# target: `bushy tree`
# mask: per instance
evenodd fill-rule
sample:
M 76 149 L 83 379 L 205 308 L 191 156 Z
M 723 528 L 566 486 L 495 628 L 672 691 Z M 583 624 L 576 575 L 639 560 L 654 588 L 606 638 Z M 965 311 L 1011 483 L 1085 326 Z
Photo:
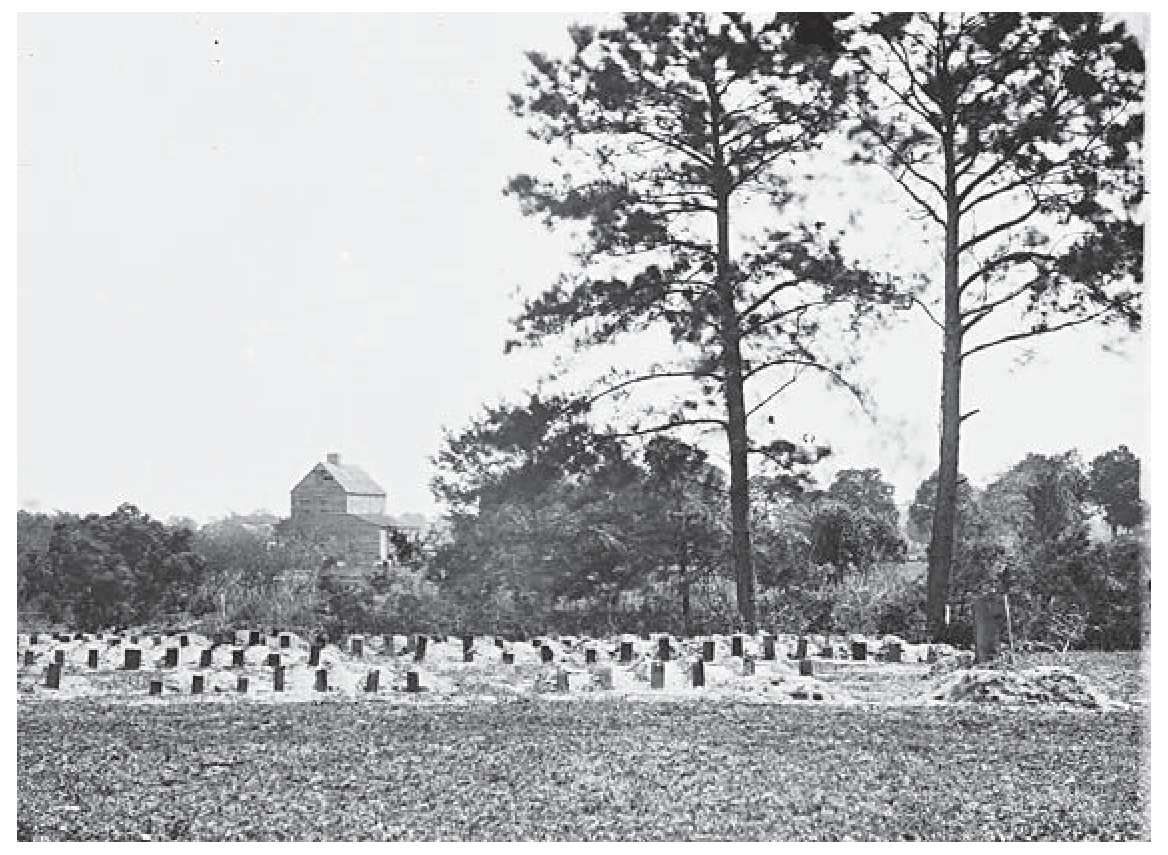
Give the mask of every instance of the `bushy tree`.
M 1121 529 L 1131 530 L 1143 521 L 1144 507 L 1140 497 L 1140 461 L 1124 444 L 1100 455 L 1092 460 L 1089 474 L 1088 497 L 1102 509 L 1114 535 Z

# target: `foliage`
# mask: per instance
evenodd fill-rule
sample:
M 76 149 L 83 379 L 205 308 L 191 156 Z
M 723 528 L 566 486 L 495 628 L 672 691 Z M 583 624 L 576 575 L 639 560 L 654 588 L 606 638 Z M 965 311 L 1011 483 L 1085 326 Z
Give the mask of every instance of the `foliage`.
M 1141 524 L 1144 517 L 1144 506 L 1140 498 L 1140 461 L 1124 444 L 1119 447 L 1099 455 L 1091 462 L 1089 476 L 1088 497 L 1104 510 L 1105 517 L 1115 535 L 1120 528 L 1129 530 Z
M 43 623 L 63 623 L 88 630 L 127 623 L 156 621 L 176 612 L 202 613 L 213 607 L 198 595 L 204 571 L 203 560 L 192 550 L 191 533 L 186 527 L 170 528 L 126 503 L 107 516 L 91 514 L 83 518 L 68 514 L 47 515 L 18 512 L 18 606 L 23 612 L 36 614 Z

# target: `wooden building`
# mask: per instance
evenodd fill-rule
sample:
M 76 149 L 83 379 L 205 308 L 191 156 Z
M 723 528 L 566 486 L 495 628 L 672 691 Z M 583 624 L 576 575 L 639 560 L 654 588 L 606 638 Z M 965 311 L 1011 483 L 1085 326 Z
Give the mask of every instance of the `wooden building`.
M 338 551 L 337 558 L 351 565 L 383 564 L 392 561 L 393 549 L 391 538 L 394 532 L 412 533 L 417 528 L 386 514 L 386 492 L 370 476 L 357 466 L 342 463 L 339 453 L 328 453 L 325 462 L 316 464 L 291 491 L 291 527 L 298 532 L 314 534 L 333 544 Z

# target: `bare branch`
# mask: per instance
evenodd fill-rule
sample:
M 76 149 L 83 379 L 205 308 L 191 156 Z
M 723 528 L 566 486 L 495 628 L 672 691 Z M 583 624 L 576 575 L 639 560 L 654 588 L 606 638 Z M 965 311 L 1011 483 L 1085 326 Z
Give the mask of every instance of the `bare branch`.
M 799 366 L 791 378 L 783 383 L 774 391 L 746 413 L 746 417 L 748 418 L 767 404 L 797 381 L 804 370 L 804 366 Z
M 1030 281 L 1001 297 L 962 312 L 960 316 L 962 319 L 971 318 L 967 323 L 963 324 L 962 329 L 963 334 L 967 332 L 990 314 L 993 310 L 1025 293 L 1038 282 L 1037 278 Z
M 962 360 L 978 352 L 1006 343 L 1050 333 L 1089 322 L 1114 311 L 1114 307 L 1110 306 L 1094 314 L 1066 322 L 1055 326 L 1021 332 L 980 344 L 960 354 Z
M 970 238 L 959 246 L 959 252 L 964 253 L 973 247 L 998 234 L 1006 231 L 1026 221 L 1040 210 L 1040 205 L 1036 202 L 1027 212 L 1011 219 L 1000 223 L 987 231 Z
M 615 432 L 607 435 L 617 438 L 623 438 L 646 435 L 670 430 L 681 427 L 708 424 L 718 426 L 725 430 L 729 429 L 726 420 L 711 418 L 696 418 L 673 421 L 660 425 L 623 432 Z
M 633 377 L 611 386 L 588 398 L 583 402 L 589 405 L 608 396 L 616 393 L 623 389 L 641 383 L 661 379 L 665 379 L 710 377 L 720 381 L 722 377 L 715 372 L 691 371 L 660 372 Z

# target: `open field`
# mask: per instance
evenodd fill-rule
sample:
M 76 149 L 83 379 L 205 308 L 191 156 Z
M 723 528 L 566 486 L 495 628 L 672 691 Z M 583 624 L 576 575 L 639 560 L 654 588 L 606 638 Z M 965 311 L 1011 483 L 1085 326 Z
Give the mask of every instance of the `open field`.
M 1144 839 L 1149 835 L 1145 752 L 1147 719 L 1142 712 L 957 704 L 930 707 L 726 704 L 703 702 L 525 701 L 461 705 L 392 705 L 378 702 L 228 705 L 191 702 L 150 705 L 87 700 L 21 702 L 18 714 L 18 838 L 29 840 L 221 840 L 540 839 L 1003 840 Z

